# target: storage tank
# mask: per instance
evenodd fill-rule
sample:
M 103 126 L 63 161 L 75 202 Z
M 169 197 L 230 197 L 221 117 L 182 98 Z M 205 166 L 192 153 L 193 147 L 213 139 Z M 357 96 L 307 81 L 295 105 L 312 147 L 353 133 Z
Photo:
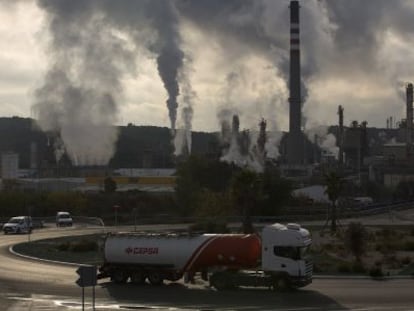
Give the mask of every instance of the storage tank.
M 104 254 L 106 262 L 114 264 L 136 264 L 144 266 L 160 266 L 181 272 L 190 271 L 200 271 L 204 268 L 218 266 L 224 266 L 228 268 L 253 268 L 257 266 L 260 259 L 261 249 L 261 244 L 260 239 L 257 235 L 251 234 L 204 234 L 195 236 L 174 234 L 166 235 L 158 235 L 126 233 L 109 234 L 105 240 Z

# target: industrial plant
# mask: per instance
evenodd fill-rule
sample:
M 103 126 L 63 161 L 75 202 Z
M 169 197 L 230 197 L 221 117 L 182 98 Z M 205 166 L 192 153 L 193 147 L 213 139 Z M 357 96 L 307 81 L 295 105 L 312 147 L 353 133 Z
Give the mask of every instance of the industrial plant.
M 414 181 L 413 114 L 413 83 L 406 81 L 405 93 L 406 116 L 402 118 L 394 116 L 384 117 L 385 128 L 373 128 L 363 119 L 344 124 L 347 109 L 347 105 L 338 105 L 337 114 L 338 124 L 325 125 L 322 131 L 310 131 L 304 127 L 302 108 L 304 103 L 303 88 L 305 81 L 301 74 L 300 6 L 298 1 L 290 1 L 290 29 L 288 90 L 289 122 L 288 131 L 277 133 L 266 128 L 270 120 L 265 116 L 257 120 L 257 129 L 244 130 L 237 113 L 227 112 L 221 123 L 221 128 L 214 133 L 202 133 L 189 130 L 190 126 L 184 131 L 183 142 L 177 148 L 177 141 L 180 131 L 175 128 L 176 111 L 177 84 L 168 99 L 172 128 L 140 127 L 132 124 L 117 127 L 118 137 L 113 156 L 107 164 L 102 164 L 103 159 L 93 159 L 93 152 L 79 155 L 76 150 L 68 149 L 59 131 L 41 131 L 34 120 L 13 118 L 0 120 L 0 125 L 4 133 L 17 126 L 25 137 L 17 142 L 5 139 L 1 145 L 1 175 L 4 189 L 10 188 L 39 191 L 69 190 L 74 191 L 101 191 L 106 177 L 114 178 L 119 186 L 118 191 L 134 190 L 168 192 L 174 191 L 176 164 L 195 153 L 260 172 L 269 164 L 276 167 L 282 177 L 292 180 L 297 187 L 321 183 L 322 175 L 333 170 L 350 182 L 360 185 L 374 182 L 393 189 L 403 182 Z M 189 119 L 193 113 L 191 105 L 184 108 Z

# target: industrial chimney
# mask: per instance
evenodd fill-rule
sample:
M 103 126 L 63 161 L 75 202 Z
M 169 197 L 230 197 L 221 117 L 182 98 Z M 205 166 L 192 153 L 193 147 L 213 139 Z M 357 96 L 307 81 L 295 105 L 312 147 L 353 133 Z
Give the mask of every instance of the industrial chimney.
M 299 2 L 296 0 L 290 2 L 290 66 L 289 89 L 290 94 L 289 99 L 290 108 L 289 115 L 289 130 L 288 143 L 287 158 L 288 164 L 299 165 L 304 163 L 304 137 L 301 130 L 301 83 L 300 60 L 300 38 L 299 15 Z
M 339 164 L 342 165 L 343 163 L 343 139 L 344 131 L 343 120 L 343 116 L 344 108 L 340 105 L 339 107 L 338 105 L 339 124 L 338 142 L 339 150 Z
M 412 142 L 413 136 L 412 138 L 413 122 L 413 85 L 412 83 L 408 83 L 406 87 L 406 133 L 407 153 L 411 155 L 412 147 Z

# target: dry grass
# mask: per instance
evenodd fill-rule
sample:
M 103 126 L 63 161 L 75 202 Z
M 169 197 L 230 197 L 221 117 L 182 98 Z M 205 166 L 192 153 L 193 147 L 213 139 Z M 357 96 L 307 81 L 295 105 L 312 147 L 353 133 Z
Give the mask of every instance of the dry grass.
M 313 244 L 313 253 L 316 273 L 331 273 L 348 274 L 352 273 L 363 274 L 371 274 L 375 270 L 379 270 L 385 275 L 414 274 L 414 241 L 413 230 L 410 228 L 395 228 L 365 227 L 368 233 L 366 239 L 366 251 L 361 258 L 361 262 L 356 262 L 355 258 L 352 254 L 346 247 L 344 241 L 345 228 L 340 228 L 337 234 L 333 235 L 327 232 L 322 232 L 319 230 L 312 230 Z

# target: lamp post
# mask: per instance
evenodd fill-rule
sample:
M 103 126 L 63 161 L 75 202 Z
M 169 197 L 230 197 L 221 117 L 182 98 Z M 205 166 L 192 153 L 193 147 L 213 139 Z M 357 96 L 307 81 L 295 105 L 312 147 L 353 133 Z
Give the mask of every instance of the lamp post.
M 137 229 L 137 224 L 136 217 L 137 219 L 138 208 L 133 208 L 132 212 L 133 210 L 134 222 L 134 230 L 136 233 Z
M 115 227 L 117 227 L 118 223 L 118 209 L 121 207 L 118 205 L 114 205 L 113 207 L 114 209 Z

